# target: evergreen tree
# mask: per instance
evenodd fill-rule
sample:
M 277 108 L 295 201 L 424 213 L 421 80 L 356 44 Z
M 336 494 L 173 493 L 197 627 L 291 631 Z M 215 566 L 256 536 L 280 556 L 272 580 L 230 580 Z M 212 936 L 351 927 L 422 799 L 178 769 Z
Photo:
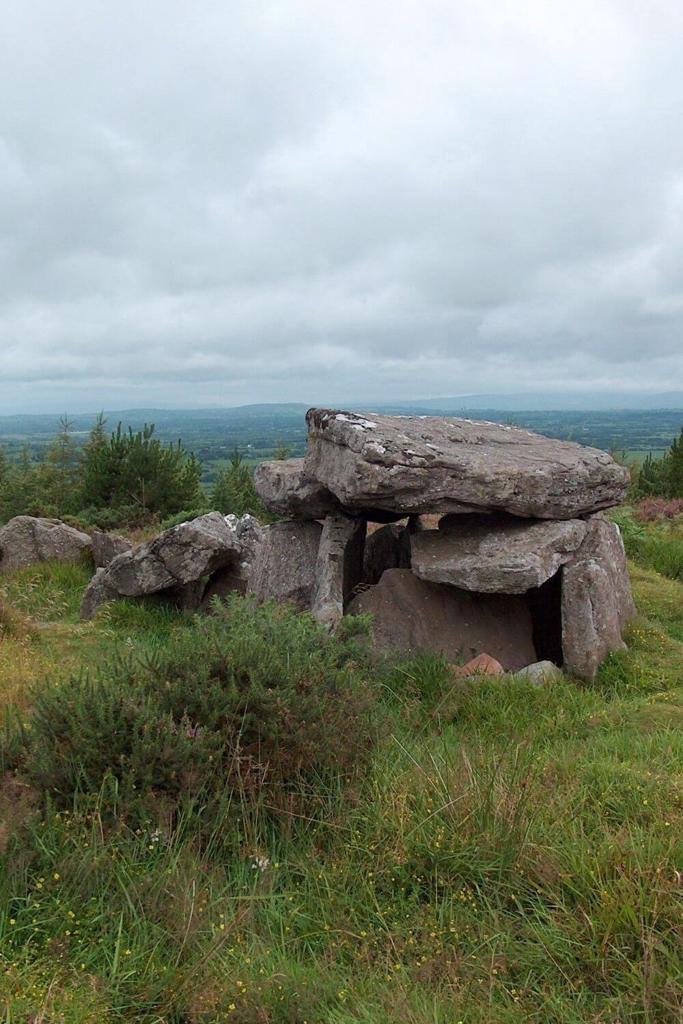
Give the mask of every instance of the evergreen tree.
M 668 495 L 671 498 L 683 498 L 683 429 L 682 427 L 679 437 L 673 441 L 667 459 L 667 473 Z
M 661 459 L 654 459 L 648 454 L 640 470 L 635 488 L 636 493 L 640 496 L 660 496 L 670 498 L 683 498 L 683 429 L 682 427 L 679 437 L 674 439 L 670 448 Z
M 664 459 L 654 459 L 649 452 L 639 470 L 635 490 L 639 496 L 653 496 L 663 494 L 665 485 L 664 478 Z
M 86 506 L 97 509 L 129 509 L 131 515 L 144 518 L 152 514 L 164 517 L 193 506 L 200 498 L 201 465 L 195 456 L 184 450 L 179 440 L 176 444 L 164 444 L 154 436 L 154 425 L 146 425 L 139 432 L 124 431 L 121 423 L 108 439 L 104 433 L 104 420 L 99 416 L 84 452 L 83 465 L 83 499 Z
M 72 432 L 73 425 L 66 416 L 60 418 L 58 432 L 48 451 L 46 461 L 37 472 L 43 485 L 45 498 L 57 516 L 76 512 L 80 506 L 79 456 L 73 441 Z
M 33 461 L 30 447 L 27 445 L 22 448 L 19 459 L 16 463 L 6 462 L 0 492 L 0 520 L 6 521 L 18 515 L 38 515 L 53 511 L 46 500 L 44 482 L 41 478 L 41 466 Z
M 255 489 L 252 473 L 239 451 L 235 448 L 228 465 L 219 471 L 211 495 L 211 504 L 217 510 L 227 514 L 241 515 L 248 513 L 263 518 L 266 514 L 265 509 Z

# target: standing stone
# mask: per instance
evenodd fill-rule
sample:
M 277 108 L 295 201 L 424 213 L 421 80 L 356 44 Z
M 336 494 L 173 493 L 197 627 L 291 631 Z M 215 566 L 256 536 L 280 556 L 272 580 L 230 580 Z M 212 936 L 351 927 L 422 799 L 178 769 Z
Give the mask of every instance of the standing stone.
M 133 544 L 125 538 L 115 534 L 94 529 L 92 533 L 92 546 L 93 558 L 96 568 L 105 568 L 117 556 L 132 550 Z
M 626 648 L 621 634 L 627 622 L 637 614 L 632 596 L 623 543 L 618 525 L 600 516 L 593 516 L 588 522 L 585 540 L 572 560 L 565 565 L 562 574 L 562 644 L 565 670 L 588 681 L 593 681 L 600 665 L 610 652 Z
M 21 569 L 32 565 L 50 561 L 69 563 L 77 563 L 92 550 L 92 541 L 89 535 L 73 528 L 56 519 L 27 516 L 17 516 L 0 529 L 0 573 Z
M 311 606 L 312 613 L 316 620 L 330 629 L 336 628 L 344 613 L 344 609 L 354 587 L 361 581 L 363 569 L 363 553 L 366 529 L 366 522 L 339 514 L 325 519 L 320 540 L 315 570 L 316 583 Z
M 307 414 L 309 437 L 304 469 L 308 477 L 321 483 L 349 510 L 383 509 L 398 515 L 495 509 L 521 516 L 548 519 L 568 519 L 622 502 L 629 480 L 628 470 L 618 465 L 607 453 L 569 442 L 546 438 L 519 428 L 486 422 L 431 417 L 368 415 L 313 408 Z
M 385 571 L 379 583 L 354 597 L 348 608 L 348 614 L 372 614 L 374 643 L 377 647 L 391 652 L 416 653 L 422 651 L 444 655 L 449 662 L 464 662 L 485 653 L 499 661 L 506 671 L 516 671 L 537 659 L 533 638 L 533 625 L 530 607 L 525 595 L 474 594 L 454 587 L 432 583 L 419 579 L 406 569 L 390 569 Z
M 80 608 L 80 616 L 82 620 L 91 620 L 103 604 L 113 602 L 119 598 L 118 592 L 108 582 L 106 568 L 98 568 L 92 578 L 83 595 Z
M 247 594 L 253 594 L 258 601 L 274 600 L 291 603 L 301 610 L 309 610 L 315 585 L 315 569 L 322 528 L 319 522 L 284 521 L 274 524 L 263 529 L 263 538 L 257 550 L 247 588 Z
M 410 568 L 411 549 L 410 534 L 407 527 L 399 524 L 387 524 L 367 535 L 365 545 L 363 571 L 363 582 L 374 585 L 378 583 L 384 571 L 391 568 Z
M 580 520 L 552 521 L 532 521 L 499 514 L 482 516 L 469 514 L 449 518 L 449 525 L 444 529 L 422 531 L 411 536 L 411 563 L 413 571 L 418 577 L 435 582 L 446 583 L 476 592 L 501 593 L 523 593 L 546 582 L 579 548 L 586 534 L 586 523 Z

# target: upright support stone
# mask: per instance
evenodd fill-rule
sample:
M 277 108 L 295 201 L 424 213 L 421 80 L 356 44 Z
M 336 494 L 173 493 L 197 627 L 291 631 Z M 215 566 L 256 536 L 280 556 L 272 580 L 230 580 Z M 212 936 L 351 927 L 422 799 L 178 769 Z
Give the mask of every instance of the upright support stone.
M 316 521 L 307 522 L 283 521 L 263 529 L 261 542 L 256 551 L 246 593 L 254 595 L 258 601 L 274 600 L 293 604 L 301 610 L 309 610 L 315 585 L 316 560 L 322 531 L 321 525 Z
M 335 628 L 343 616 L 345 607 L 355 586 L 361 581 L 363 570 L 363 557 L 366 529 L 366 521 L 355 519 L 340 514 L 326 517 L 323 527 L 315 570 L 316 584 L 311 609 L 316 620 L 331 630 Z
M 618 526 L 600 515 L 589 518 L 586 537 L 573 559 L 564 566 L 562 578 L 562 644 L 565 670 L 588 681 L 593 681 L 602 662 L 610 652 L 626 648 L 622 636 L 623 627 L 637 614 L 631 592 L 623 543 Z

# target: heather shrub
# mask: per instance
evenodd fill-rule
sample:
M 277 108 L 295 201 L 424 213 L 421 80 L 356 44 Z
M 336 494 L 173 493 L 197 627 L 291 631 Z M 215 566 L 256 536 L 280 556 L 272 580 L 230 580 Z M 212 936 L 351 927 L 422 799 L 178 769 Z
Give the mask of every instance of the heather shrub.
M 377 719 L 366 678 L 366 655 L 354 636 L 329 637 L 310 618 L 281 607 L 255 607 L 250 601 L 236 596 L 216 609 L 216 614 L 142 656 L 115 659 L 95 676 L 78 675 L 61 684 L 37 689 L 23 739 L 19 770 L 34 786 L 48 791 L 58 804 L 68 804 L 78 791 L 97 794 L 103 787 L 115 795 L 118 808 L 133 817 L 156 806 L 175 809 L 202 802 L 207 817 L 226 795 L 253 800 L 268 794 L 270 806 L 313 801 L 332 779 L 352 776 L 361 767 L 376 735 Z
M 659 497 L 648 497 L 640 501 L 635 508 L 635 513 L 640 522 L 654 522 L 664 520 L 673 520 L 683 515 L 683 498 L 674 498 L 670 499 Z

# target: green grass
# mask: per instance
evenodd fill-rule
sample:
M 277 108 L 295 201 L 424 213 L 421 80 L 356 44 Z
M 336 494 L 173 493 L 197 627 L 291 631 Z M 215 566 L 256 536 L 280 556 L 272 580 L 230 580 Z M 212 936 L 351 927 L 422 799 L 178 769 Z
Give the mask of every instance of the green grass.
M 621 528 L 627 552 L 630 558 L 640 565 L 654 570 L 661 575 L 677 580 L 683 580 L 683 520 L 679 519 L 675 521 L 644 525 L 635 519 L 631 510 L 625 508 L 612 516 Z
M 683 926 L 680 873 L 683 859 L 683 584 L 637 564 L 632 573 L 640 617 L 629 634 L 629 651 L 610 657 L 592 686 L 561 680 L 539 690 L 508 677 L 456 684 L 439 659 L 416 659 L 376 677 L 387 728 L 367 773 L 329 789 L 319 813 L 280 812 L 277 825 L 262 806 L 244 803 L 237 842 L 219 825 L 202 834 L 195 829 L 196 808 L 187 808 L 172 827 L 153 802 L 144 824 L 104 817 L 113 793 L 79 794 L 61 811 L 6 775 L 0 786 L 0 842 L 5 850 L 0 877 L 0 1007 L 8 1024 L 30 1021 L 281 1024 L 471 1024 L 678 1023 L 683 1012 Z M 39 656 L 27 669 L 24 688 L 80 667 L 106 666 L 111 651 L 173 645 L 178 634 L 194 628 L 191 621 L 154 607 L 120 604 L 85 626 L 74 621 L 84 579 L 41 566 L 28 596 L 17 579 L 6 582 L 4 600 L 25 615 L 52 624 L 35 635 L 8 637 L 2 644 L 24 644 Z M 28 704 L 0 661 L 0 685 L 5 703 Z

